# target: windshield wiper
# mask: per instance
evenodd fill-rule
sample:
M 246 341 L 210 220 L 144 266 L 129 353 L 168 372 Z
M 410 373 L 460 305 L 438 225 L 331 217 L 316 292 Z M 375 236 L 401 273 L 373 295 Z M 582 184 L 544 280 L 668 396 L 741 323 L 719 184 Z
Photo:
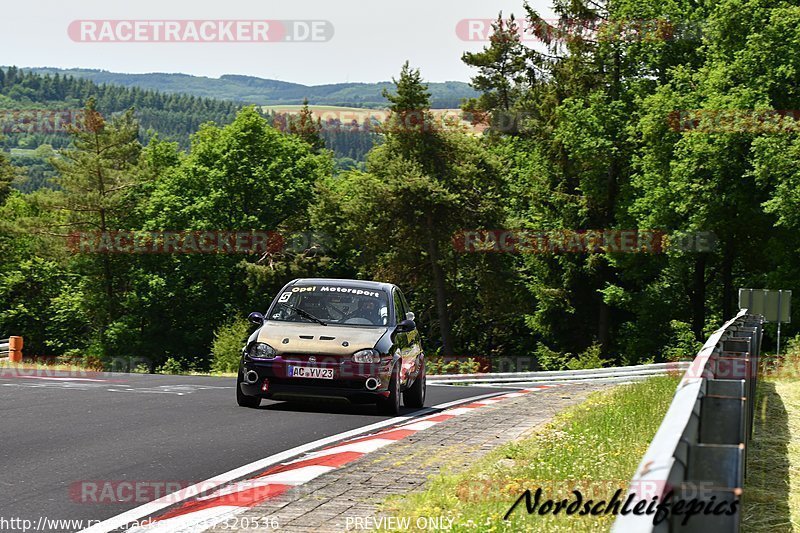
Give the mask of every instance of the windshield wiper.
M 304 317 L 314 321 L 324 326 L 327 326 L 327 323 L 304 310 L 287 303 L 279 302 L 279 304 L 287 308 L 292 310 L 298 314 Z

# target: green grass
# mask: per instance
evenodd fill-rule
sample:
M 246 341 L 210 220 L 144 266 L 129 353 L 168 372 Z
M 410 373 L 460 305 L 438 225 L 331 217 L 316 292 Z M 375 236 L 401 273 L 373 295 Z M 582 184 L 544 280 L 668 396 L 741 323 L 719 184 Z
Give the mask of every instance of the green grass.
M 755 430 L 748 454 L 747 474 L 743 496 L 742 531 L 779 533 L 800 531 L 800 381 L 796 378 L 765 379 L 759 385 L 755 416 Z
M 6 358 L 0 358 L 0 369 L 7 369 L 10 371 L 16 371 L 23 375 L 34 375 L 34 371 L 38 370 L 41 371 L 38 375 L 43 376 L 48 376 L 48 372 L 71 372 L 77 377 L 83 374 L 105 371 L 100 368 L 89 365 L 61 363 L 44 363 L 28 361 L 21 363 L 12 363 Z M 204 372 L 185 370 L 178 373 L 181 375 L 213 377 L 237 377 L 237 372 Z M 143 373 L 132 368 L 131 373 Z
M 570 498 L 572 489 L 579 489 L 585 498 L 609 499 L 617 489 L 625 489 L 650 443 L 674 395 L 679 377 L 661 376 L 644 381 L 593 394 L 584 402 L 561 413 L 529 438 L 502 446 L 485 456 L 464 473 L 439 475 L 431 479 L 423 492 L 391 497 L 384 502 L 384 511 L 399 518 L 409 517 L 413 529 L 418 517 L 446 517 L 454 519 L 451 531 L 533 531 L 538 532 L 607 531 L 615 519 L 612 515 L 593 517 L 527 514 L 524 503 L 518 506 L 508 521 L 503 520 L 504 515 L 524 490 L 543 488 L 543 500 Z
M 68 372 L 72 372 L 77 374 L 104 371 L 100 366 L 87 364 L 79 360 L 69 363 L 65 363 L 54 360 L 44 362 L 32 360 L 26 360 L 20 364 L 11 362 L 6 358 L 0 358 L 0 369 L 6 368 L 18 370 L 22 373 L 35 370 Z M 439 356 L 432 356 L 426 359 L 426 372 L 430 375 L 441 375 L 457 373 L 472 373 L 478 371 L 478 364 L 475 360 L 470 358 L 463 361 L 456 361 L 445 364 Z M 212 365 L 212 370 L 206 372 L 186 369 L 178 367 L 172 372 L 161 372 L 156 369 L 156 373 L 180 375 L 220 377 L 236 377 L 238 372 L 238 358 L 228 371 L 214 370 Z M 143 368 L 132 368 L 131 373 L 146 373 Z

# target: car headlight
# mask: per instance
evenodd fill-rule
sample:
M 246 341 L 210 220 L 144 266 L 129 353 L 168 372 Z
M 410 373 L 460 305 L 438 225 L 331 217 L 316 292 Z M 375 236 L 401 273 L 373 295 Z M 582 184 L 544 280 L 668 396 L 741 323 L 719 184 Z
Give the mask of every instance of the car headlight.
M 252 345 L 248 351 L 248 356 L 252 358 L 263 359 L 269 359 L 274 358 L 277 354 L 276 350 L 268 344 L 264 343 L 257 342 Z
M 365 349 L 355 352 L 352 357 L 352 360 L 357 363 L 380 363 L 380 354 L 377 350 L 371 349 Z

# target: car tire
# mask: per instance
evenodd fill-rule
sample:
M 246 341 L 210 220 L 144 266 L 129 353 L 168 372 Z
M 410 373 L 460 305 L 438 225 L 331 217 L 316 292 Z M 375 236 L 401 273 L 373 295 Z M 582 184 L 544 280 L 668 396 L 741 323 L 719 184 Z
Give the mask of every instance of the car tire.
M 379 398 L 377 405 L 379 413 L 386 415 L 398 415 L 400 411 L 399 371 L 399 367 L 396 365 L 393 370 L 389 386 L 389 396 Z
M 412 386 L 407 390 L 403 392 L 403 402 L 406 407 L 413 408 L 420 408 L 424 407 L 426 392 L 426 374 L 424 362 L 419 373 Z
M 237 379 L 236 392 L 236 398 L 238 406 L 242 407 L 251 408 L 258 408 L 261 403 L 261 398 L 256 396 L 248 396 L 243 393 L 240 386 L 242 382 L 240 378 Z

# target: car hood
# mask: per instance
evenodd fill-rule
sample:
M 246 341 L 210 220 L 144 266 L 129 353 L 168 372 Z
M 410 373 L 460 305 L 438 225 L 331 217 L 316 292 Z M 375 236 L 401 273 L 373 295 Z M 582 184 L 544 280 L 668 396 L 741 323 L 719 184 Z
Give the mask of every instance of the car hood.
M 257 341 L 269 344 L 280 354 L 300 353 L 342 355 L 348 355 L 360 349 L 373 348 L 388 329 L 387 327 L 351 327 L 336 325 L 323 326 L 315 323 L 301 323 L 278 321 L 266 321 L 258 333 Z M 347 342 L 347 346 L 342 345 Z

